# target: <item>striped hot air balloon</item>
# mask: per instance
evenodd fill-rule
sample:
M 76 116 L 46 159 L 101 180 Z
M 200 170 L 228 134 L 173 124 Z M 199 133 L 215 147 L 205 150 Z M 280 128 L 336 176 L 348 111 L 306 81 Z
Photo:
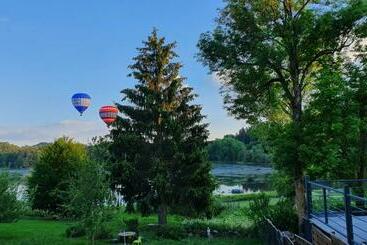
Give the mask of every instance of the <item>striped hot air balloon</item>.
M 100 108 L 99 113 L 100 116 L 103 121 L 109 126 L 117 119 L 118 109 L 114 106 L 104 106 Z
M 72 96 L 72 103 L 73 105 L 80 114 L 82 117 L 83 112 L 90 106 L 91 102 L 91 98 L 88 94 L 84 93 L 77 93 Z

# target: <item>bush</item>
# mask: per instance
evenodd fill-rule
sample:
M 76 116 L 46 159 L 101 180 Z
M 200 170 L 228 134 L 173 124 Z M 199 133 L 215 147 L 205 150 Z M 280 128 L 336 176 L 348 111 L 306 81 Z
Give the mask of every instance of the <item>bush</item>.
M 0 175 L 0 222 L 11 222 L 17 219 L 19 216 L 21 212 L 21 207 L 20 203 L 17 199 L 16 185 L 10 183 L 10 179 L 8 174 L 7 173 L 3 173 L 1 174 Z
M 222 221 L 218 222 L 212 220 L 196 219 L 188 220 L 184 221 L 182 225 L 187 233 L 191 233 L 193 234 L 206 236 L 207 228 L 209 227 L 211 231 L 214 236 L 227 237 L 248 237 L 250 234 L 250 227 L 242 225 L 239 225 L 230 221 L 226 222 Z
M 50 219 L 55 216 L 54 215 L 53 213 L 46 210 L 42 210 L 36 209 L 33 210 L 29 208 L 27 208 L 25 213 L 23 214 L 26 216 L 36 217 L 45 218 L 50 218 Z
M 68 238 L 72 238 L 81 237 L 86 235 L 86 231 L 84 227 L 81 224 L 77 224 L 77 225 L 69 227 L 66 231 L 66 235 Z
M 220 215 L 225 209 L 226 208 L 220 200 L 216 198 L 215 197 L 211 203 L 210 207 L 208 208 L 207 215 L 206 213 L 207 218 L 211 218 Z
M 112 238 L 113 236 L 112 228 L 108 225 L 105 223 L 103 223 L 99 225 L 95 232 L 94 237 L 95 240 L 100 240 Z
M 269 217 L 275 226 L 279 229 L 283 231 L 290 231 L 294 233 L 298 233 L 298 219 L 294 206 L 293 202 L 289 199 L 283 199 L 278 202 L 278 203 L 271 207 L 270 213 L 270 217 Z
M 295 195 L 294 186 L 292 178 L 288 175 L 282 172 L 278 171 L 276 171 L 271 175 L 271 179 L 272 187 L 277 191 L 278 195 L 286 198 L 290 198 L 294 196 Z
M 267 218 L 265 217 L 269 217 L 271 211 L 270 208 L 270 199 L 266 194 L 262 193 L 259 195 L 251 201 L 250 200 L 248 212 L 248 217 L 254 221 L 255 225 L 256 226 L 261 225 L 261 223 Z
M 104 170 L 104 166 L 94 161 L 89 161 L 79 169 L 78 175 L 71 179 L 69 190 L 65 193 L 70 201 L 65 207 L 66 210 L 75 217 L 79 219 L 81 224 L 85 229 L 88 237 L 92 242 L 97 239 L 103 239 L 111 237 L 111 230 L 106 226 L 108 221 L 110 220 L 110 211 L 107 206 L 111 203 L 111 198 L 112 198 L 106 171 Z
M 127 227 L 128 231 L 132 231 L 137 233 L 138 235 L 139 233 L 139 229 L 138 231 L 139 223 L 139 222 L 137 218 L 132 218 L 128 219 L 124 219 L 123 221 Z
M 268 191 L 269 192 L 253 193 L 244 194 L 228 195 L 216 195 L 215 198 L 222 202 L 233 202 L 248 201 L 253 200 L 257 198 L 262 195 L 265 195 L 270 198 L 274 198 L 277 197 L 277 193 L 273 191 L 272 192 Z
M 186 233 L 182 226 L 176 226 L 162 225 L 158 225 L 156 229 L 156 236 L 160 237 L 161 238 L 174 240 L 178 240 L 182 239 L 186 237 Z
M 269 197 L 265 195 L 260 195 L 255 199 L 250 202 L 249 207 L 247 211 L 248 217 L 254 221 L 255 225 L 255 230 L 258 230 L 258 233 L 260 233 L 267 218 L 271 220 L 274 225 L 279 229 L 283 231 L 290 231 L 297 234 L 298 228 L 298 220 L 297 215 L 295 211 L 293 202 L 289 199 L 282 199 L 278 201 L 275 205 L 271 206 Z

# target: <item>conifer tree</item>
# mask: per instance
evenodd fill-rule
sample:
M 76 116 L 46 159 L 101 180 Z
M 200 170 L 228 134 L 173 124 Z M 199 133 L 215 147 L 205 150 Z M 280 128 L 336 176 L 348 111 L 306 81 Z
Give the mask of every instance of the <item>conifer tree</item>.
M 158 212 L 158 224 L 167 224 L 167 210 L 183 212 L 188 215 L 195 215 L 205 212 L 209 208 L 214 184 L 210 171 L 211 167 L 205 151 L 206 142 L 208 135 L 207 124 L 202 122 L 204 117 L 201 113 L 201 106 L 192 103 L 197 95 L 193 93 L 193 89 L 184 84 L 185 79 L 179 75 L 181 64 L 173 61 L 178 56 L 174 51 L 176 43 L 166 43 L 164 38 L 158 37 L 155 29 L 143 44 L 143 48 L 138 48 L 138 54 L 134 59 L 135 63 L 129 67 L 132 71 L 130 75 L 138 81 L 135 87 L 122 90 L 123 103 L 117 105 L 121 115 L 114 124 L 110 136 L 112 140 L 111 151 L 115 159 L 115 163 L 112 167 L 113 186 L 120 186 L 119 190 L 130 208 L 136 203 L 144 210 L 153 210 Z

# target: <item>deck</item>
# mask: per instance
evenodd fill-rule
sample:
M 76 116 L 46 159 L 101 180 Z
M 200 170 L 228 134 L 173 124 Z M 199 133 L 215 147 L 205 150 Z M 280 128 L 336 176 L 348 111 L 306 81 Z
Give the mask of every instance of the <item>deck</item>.
M 310 222 L 318 227 L 325 232 L 329 234 L 333 234 L 341 240 L 347 244 L 348 244 L 347 233 L 346 222 L 344 217 L 344 213 L 337 214 L 331 214 L 328 218 L 328 223 L 325 223 L 324 216 L 323 214 L 317 216 L 313 216 L 310 220 Z M 353 219 L 354 244 L 367 244 L 367 216 L 358 216 Z
M 359 245 L 360 244 L 367 244 L 367 198 L 359 196 L 355 193 L 365 193 L 362 185 L 367 184 L 367 180 L 341 180 L 332 182 L 322 181 L 310 181 L 306 179 L 307 215 L 308 221 L 312 224 L 316 226 L 327 234 L 332 234 L 347 244 Z

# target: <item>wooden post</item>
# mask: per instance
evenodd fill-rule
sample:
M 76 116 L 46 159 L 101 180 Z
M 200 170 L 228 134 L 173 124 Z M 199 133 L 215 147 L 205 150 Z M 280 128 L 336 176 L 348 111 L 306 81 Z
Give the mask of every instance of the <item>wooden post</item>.
M 325 223 L 328 224 L 328 214 L 327 205 L 326 192 L 326 188 L 322 188 L 323 192 L 323 199 L 324 209 L 324 213 Z
M 353 233 L 353 225 L 352 214 L 351 205 L 350 188 L 347 186 L 345 186 L 344 189 L 345 211 L 346 224 L 347 234 L 348 244 L 353 245 L 354 236 Z

